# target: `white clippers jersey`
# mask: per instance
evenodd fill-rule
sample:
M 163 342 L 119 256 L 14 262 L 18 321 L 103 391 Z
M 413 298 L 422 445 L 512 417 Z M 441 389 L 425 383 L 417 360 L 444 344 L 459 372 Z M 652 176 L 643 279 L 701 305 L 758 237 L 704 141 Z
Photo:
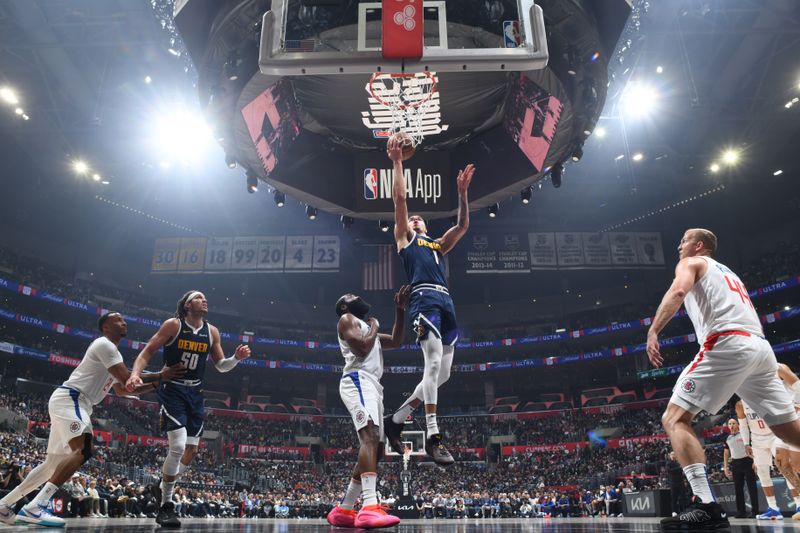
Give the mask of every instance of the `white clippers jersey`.
M 742 400 L 742 403 L 749 429 L 751 434 L 763 435 L 765 436 L 772 435 L 772 432 L 761 417 L 756 413 Z
M 63 385 L 70 388 L 78 390 L 83 398 L 91 405 L 96 405 L 104 399 L 116 379 L 107 371 L 111 367 L 124 361 L 116 345 L 104 336 L 96 339 L 90 344 L 83 358 L 79 364 L 72 372 L 68 379 Z
M 734 330 L 743 331 L 763 337 L 763 330 L 758 316 L 748 295 L 746 288 L 737 275 L 724 265 L 707 256 L 699 256 L 708 262 L 707 272 L 694 286 L 687 295 L 684 302 L 687 313 L 694 327 L 698 343 L 702 346 L 710 334 Z
M 794 390 L 784 381 L 782 379 L 782 382 L 785 388 L 788 393 L 794 400 L 794 405 L 796 409 L 796 410 L 800 410 L 800 402 L 799 402 Z
M 366 372 L 379 381 L 381 379 L 383 371 L 383 359 L 380 339 L 376 338 L 373 348 L 366 357 L 359 357 L 352 352 L 348 344 L 339 336 L 339 343 L 342 354 L 345 360 L 345 364 L 343 372 L 345 374 L 358 371 L 362 371 Z M 369 325 L 360 319 L 356 318 L 361 329 L 362 334 L 366 335 L 369 330 Z

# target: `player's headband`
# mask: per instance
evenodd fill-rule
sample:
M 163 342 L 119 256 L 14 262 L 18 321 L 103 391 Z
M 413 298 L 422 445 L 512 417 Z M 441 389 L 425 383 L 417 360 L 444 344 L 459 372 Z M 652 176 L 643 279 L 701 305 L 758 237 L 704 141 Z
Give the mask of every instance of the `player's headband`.
M 189 303 L 190 302 L 195 298 L 202 295 L 203 294 L 199 291 L 192 291 L 194 292 L 190 293 L 185 302 L 185 307 L 188 307 Z

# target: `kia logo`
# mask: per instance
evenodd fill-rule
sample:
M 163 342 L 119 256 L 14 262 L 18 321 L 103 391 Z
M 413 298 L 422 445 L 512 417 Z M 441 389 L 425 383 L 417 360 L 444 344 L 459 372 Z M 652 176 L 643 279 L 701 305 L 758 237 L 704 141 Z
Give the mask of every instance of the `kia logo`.
M 402 505 L 397 507 L 397 510 L 403 511 L 407 511 L 415 509 L 413 505 Z

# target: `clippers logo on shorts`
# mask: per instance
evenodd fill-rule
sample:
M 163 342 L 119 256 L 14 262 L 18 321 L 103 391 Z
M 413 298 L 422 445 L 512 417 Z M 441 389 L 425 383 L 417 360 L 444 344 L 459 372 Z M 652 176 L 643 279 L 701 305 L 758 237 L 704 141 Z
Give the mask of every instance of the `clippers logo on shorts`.
M 686 393 L 693 393 L 696 389 L 696 384 L 691 378 L 687 378 L 682 381 L 680 386 L 682 391 Z
M 72 422 L 69 428 L 71 433 L 78 433 L 80 429 L 81 425 L 77 422 Z
M 364 198 L 368 200 L 374 200 L 378 198 L 378 170 L 375 168 L 368 168 L 364 170 Z
M 366 415 L 364 411 L 357 411 L 356 414 L 356 421 L 359 425 L 360 424 L 364 423 L 366 420 Z

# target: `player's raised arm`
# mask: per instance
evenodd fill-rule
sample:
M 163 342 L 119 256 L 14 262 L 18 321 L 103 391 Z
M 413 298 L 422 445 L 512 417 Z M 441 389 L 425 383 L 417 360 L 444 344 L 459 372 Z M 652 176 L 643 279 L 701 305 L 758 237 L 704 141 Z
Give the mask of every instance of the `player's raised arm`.
M 175 378 L 180 378 L 186 373 L 186 368 L 181 365 L 164 366 L 160 372 L 145 374 L 141 376 L 143 384 L 136 387 L 131 392 L 126 388 L 126 384 L 131 374 L 122 362 L 118 364 L 108 368 L 109 373 L 116 378 L 117 382 L 113 384 L 113 389 L 117 395 L 123 396 L 128 395 L 138 395 L 155 391 L 161 385 L 162 381 L 169 380 Z
M 218 328 L 209 324 L 209 329 L 212 340 L 211 358 L 214 363 L 215 367 L 219 372 L 224 373 L 233 369 L 241 360 L 249 358 L 251 354 L 251 349 L 246 345 L 239 345 L 236 349 L 233 356 L 225 358 L 224 352 L 221 346 L 221 337 Z
M 339 337 L 347 343 L 353 353 L 359 357 L 365 357 L 371 352 L 378 334 L 379 322 L 374 318 L 370 318 L 367 322 L 369 329 L 365 334 L 363 334 L 356 318 L 353 314 L 346 313 L 340 317 L 337 327 Z
M 176 337 L 180 332 L 180 320 L 176 318 L 172 318 L 165 321 L 139 354 L 134 362 L 130 375 L 126 381 L 125 386 L 128 392 L 132 392 L 143 383 L 141 376 L 143 371 L 149 364 L 153 355 Z
M 402 145 L 393 135 L 389 140 L 387 146 L 387 155 L 393 162 L 393 181 L 392 196 L 394 205 L 395 217 L 395 223 L 394 234 L 397 246 L 399 250 L 405 247 L 411 239 L 410 230 L 408 223 L 408 212 L 406 200 L 406 187 L 402 159 Z
M 459 200 L 457 223 L 454 227 L 450 228 L 439 240 L 442 254 L 447 254 L 467 232 L 469 225 L 469 212 L 468 189 L 475 171 L 474 165 L 468 164 L 464 169 L 459 171 L 457 178 L 457 185 Z
M 403 285 L 394 297 L 395 307 L 395 319 L 392 332 L 392 335 L 384 334 L 379 334 L 382 349 L 392 349 L 399 348 L 403 344 L 405 329 L 405 312 L 409 298 L 411 289 L 411 285 Z

